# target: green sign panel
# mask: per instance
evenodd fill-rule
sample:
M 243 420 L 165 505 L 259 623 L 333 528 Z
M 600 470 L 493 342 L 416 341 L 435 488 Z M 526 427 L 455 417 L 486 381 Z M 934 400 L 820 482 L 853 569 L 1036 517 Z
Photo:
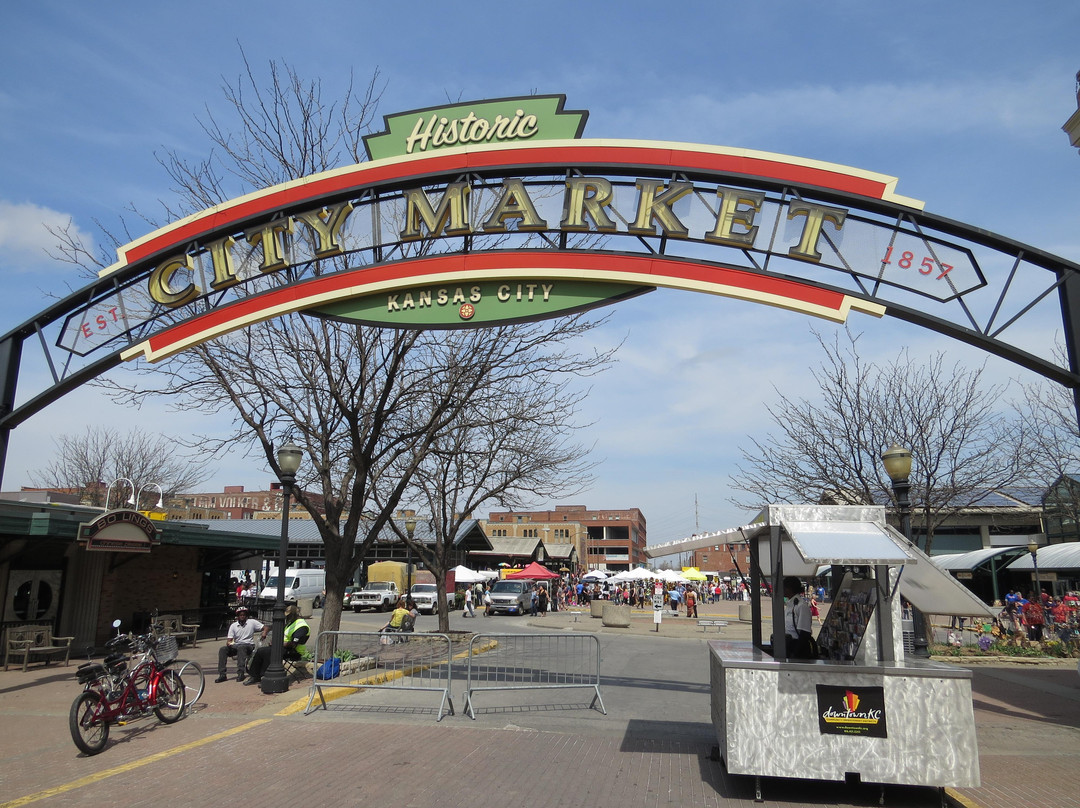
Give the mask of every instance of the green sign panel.
M 541 279 L 451 283 L 418 287 L 345 300 L 307 311 L 311 314 L 351 322 L 402 328 L 447 328 L 520 322 L 543 319 L 611 304 L 653 290 L 653 287 L 602 282 Z
M 363 137 L 370 160 L 392 157 L 428 153 L 440 149 L 474 145 L 510 144 L 528 141 L 580 138 L 588 115 L 588 111 L 564 111 L 565 95 L 530 96 L 464 103 L 441 107 L 416 110 L 384 117 L 385 132 Z

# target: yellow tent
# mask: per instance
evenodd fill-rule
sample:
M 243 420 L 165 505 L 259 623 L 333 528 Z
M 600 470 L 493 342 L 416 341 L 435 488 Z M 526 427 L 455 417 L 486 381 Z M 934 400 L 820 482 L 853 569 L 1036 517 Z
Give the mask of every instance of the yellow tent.
M 684 567 L 682 571 L 682 577 L 688 580 L 693 581 L 702 582 L 707 580 L 707 578 L 697 567 Z

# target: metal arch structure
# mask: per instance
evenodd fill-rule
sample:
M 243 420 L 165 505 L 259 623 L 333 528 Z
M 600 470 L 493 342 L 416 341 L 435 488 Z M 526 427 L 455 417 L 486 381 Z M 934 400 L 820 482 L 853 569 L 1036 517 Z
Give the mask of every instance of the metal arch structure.
M 698 291 L 778 306 L 841 322 L 853 311 L 895 317 L 993 353 L 1080 393 L 1080 266 L 1038 249 L 925 211 L 921 202 L 895 194 L 896 178 L 839 165 L 769 153 L 678 143 L 563 138 L 462 145 L 390 156 L 268 188 L 182 219 L 119 249 L 118 261 L 95 280 L 0 337 L 0 480 L 11 430 L 76 387 L 130 359 L 157 361 L 257 322 L 296 312 L 385 327 L 446 328 L 545 318 L 619 300 L 660 287 Z M 1067 357 L 1060 363 L 1041 340 L 1050 311 L 1060 321 Z M 27 391 L 27 380 L 45 380 Z

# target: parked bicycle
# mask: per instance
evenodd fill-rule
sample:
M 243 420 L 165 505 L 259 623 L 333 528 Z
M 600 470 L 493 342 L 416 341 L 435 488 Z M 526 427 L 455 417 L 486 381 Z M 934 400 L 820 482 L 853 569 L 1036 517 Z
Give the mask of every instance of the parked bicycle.
M 158 637 L 151 633 L 144 635 L 117 635 L 107 643 L 108 654 L 101 663 L 89 662 L 78 667 L 77 677 L 84 690 L 74 701 L 69 712 L 69 727 L 75 745 L 88 756 L 100 753 L 106 745 L 111 725 L 123 725 L 153 714 L 163 723 L 172 724 L 184 716 L 186 689 L 178 671 L 165 667 L 177 654 L 176 639 L 171 637 Z M 113 625 L 118 629 L 120 624 L 118 619 Z
M 200 665 L 192 660 L 176 658 L 164 664 L 164 668 L 176 671 L 180 677 L 185 689 L 185 711 L 190 712 L 203 694 L 205 686 L 205 675 Z M 155 608 L 151 613 L 151 630 L 158 639 L 163 637 L 163 626 L 157 622 L 158 613 Z

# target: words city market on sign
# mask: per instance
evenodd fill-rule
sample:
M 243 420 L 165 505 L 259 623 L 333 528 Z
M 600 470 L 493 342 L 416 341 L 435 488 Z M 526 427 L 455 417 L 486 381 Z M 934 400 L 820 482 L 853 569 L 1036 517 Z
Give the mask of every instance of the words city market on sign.
M 462 328 L 546 318 L 608 304 L 661 287 L 710 293 L 786 308 L 842 322 L 852 309 L 876 316 L 891 314 L 976 344 L 1072 386 L 1080 386 L 1071 353 L 1068 370 L 1002 335 L 1052 295 L 1066 295 L 1063 260 L 971 227 L 922 212 L 922 202 L 897 194 L 895 177 L 832 163 L 745 149 L 658 141 L 583 139 L 588 112 L 565 109 L 562 95 L 478 101 L 385 116 L 384 131 L 364 137 L 370 160 L 255 191 L 183 218 L 124 246 L 97 282 L 54 307 L 21 338 L 56 320 L 54 344 L 75 357 L 97 357 L 93 369 L 140 357 L 155 361 L 258 322 L 294 312 L 392 328 Z

